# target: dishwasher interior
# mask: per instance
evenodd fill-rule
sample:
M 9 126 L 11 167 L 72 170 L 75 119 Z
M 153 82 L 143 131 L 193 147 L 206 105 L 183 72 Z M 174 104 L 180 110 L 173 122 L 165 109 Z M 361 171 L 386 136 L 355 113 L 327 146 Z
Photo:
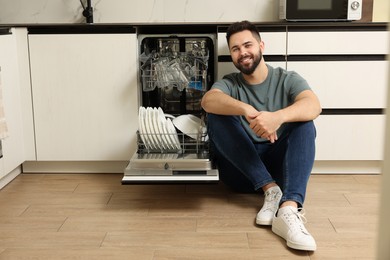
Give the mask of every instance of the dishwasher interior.
M 137 150 L 132 157 L 124 172 L 123 184 L 146 182 L 210 182 L 219 180 L 218 172 L 211 158 L 208 138 L 206 128 L 207 122 L 205 114 L 201 107 L 201 100 L 204 94 L 211 86 L 214 81 L 215 73 L 215 34 L 209 34 L 201 35 L 197 34 L 191 35 L 139 35 L 139 71 L 140 101 L 137 137 Z M 187 129 L 190 123 L 193 128 Z

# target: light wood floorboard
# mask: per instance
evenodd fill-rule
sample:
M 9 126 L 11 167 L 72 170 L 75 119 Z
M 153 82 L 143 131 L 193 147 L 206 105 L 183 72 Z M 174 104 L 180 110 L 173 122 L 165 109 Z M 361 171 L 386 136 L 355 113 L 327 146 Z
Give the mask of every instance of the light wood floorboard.
M 270 228 L 256 226 L 254 219 L 262 204 L 263 198 L 257 194 L 239 194 L 232 192 L 221 183 L 215 184 L 187 184 L 121 185 L 122 174 L 22 174 L 0 191 L 0 259 L 184 259 L 348 259 L 375 259 L 381 175 L 312 175 L 309 184 L 305 206 L 307 221 L 306 227 L 316 239 L 318 248 L 315 253 L 288 249 L 284 240 L 273 234 Z

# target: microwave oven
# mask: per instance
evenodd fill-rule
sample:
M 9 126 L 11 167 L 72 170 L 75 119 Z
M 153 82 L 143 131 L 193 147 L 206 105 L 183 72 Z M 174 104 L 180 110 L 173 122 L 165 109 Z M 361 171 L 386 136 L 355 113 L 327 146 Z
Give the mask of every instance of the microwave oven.
M 362 11 L 362 0 L 280 0 L 279 7 L 279 18 L 284 20 L 291 21 L 352 21 L 361 19 Z

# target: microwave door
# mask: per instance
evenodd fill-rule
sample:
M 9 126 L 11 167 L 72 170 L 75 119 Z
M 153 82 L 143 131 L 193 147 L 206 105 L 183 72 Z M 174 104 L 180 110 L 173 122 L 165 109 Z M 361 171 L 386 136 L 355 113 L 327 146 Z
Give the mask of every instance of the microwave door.
M 343 20 L 347 20 L 348 8 L 348 1 L 340 0 L 287 0 L 286 3 L 286 20 L 293 21 L 324 21 L 337 20 L 335 21 Z

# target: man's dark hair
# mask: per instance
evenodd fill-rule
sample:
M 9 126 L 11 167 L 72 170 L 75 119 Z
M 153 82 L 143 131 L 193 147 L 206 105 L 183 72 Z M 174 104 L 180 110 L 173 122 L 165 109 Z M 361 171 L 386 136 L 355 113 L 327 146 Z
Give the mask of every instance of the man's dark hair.
M 228 45 L 229 45 L 229 41 L 231 36 L 236 33 L 241 32 L 245 30 L 249 30 L 255 38 L 261 41 L 261 38 L 258 30 L 256 26 L 250 22 L 246 20 L 242 21 L 231 24 L 227 30 L 226 38 L 227 40 Z

